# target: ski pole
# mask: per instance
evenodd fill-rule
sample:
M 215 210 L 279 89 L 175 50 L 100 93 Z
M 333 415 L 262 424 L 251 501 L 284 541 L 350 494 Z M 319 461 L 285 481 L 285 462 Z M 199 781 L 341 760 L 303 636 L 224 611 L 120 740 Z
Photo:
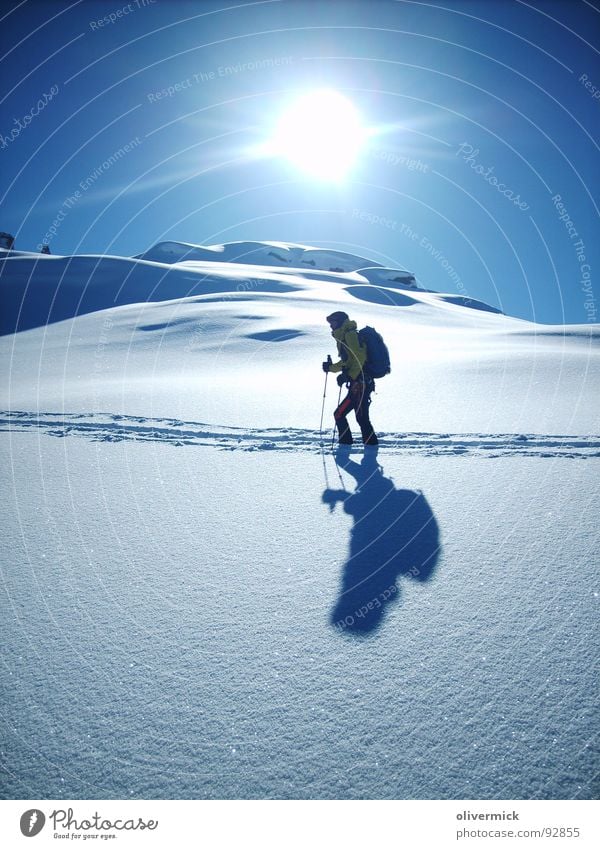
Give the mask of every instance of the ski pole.
M 328 370 L 326 373 L 324 388 L 322 408 L 320 424 L 320 440 L 322 443 L 322 428 L 323 424 L 324 410 L 326 395 L 326 391 L 329 372 Z M 332 362 L 330 354 L 328 356 L 327 361 L 329 364 Z
M 332 431 L 331 444 L 331 449 L 329 450 L 333 451 L 335 436 L 336 424 L 334 420 L 334 423 Z M 338 400 L 336 408 L 339 407 L 341 397 L 342 389 L 341 385 L 339 391 L 338 396 Z

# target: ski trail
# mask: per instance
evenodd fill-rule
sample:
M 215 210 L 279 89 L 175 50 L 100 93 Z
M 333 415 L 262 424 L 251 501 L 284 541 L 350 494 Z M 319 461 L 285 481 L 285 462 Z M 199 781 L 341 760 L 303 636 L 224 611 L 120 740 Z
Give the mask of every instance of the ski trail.
M 43 433 L 54 437 L 81 436 L 96 442 L 113 442 L 128 441 L 166 443 L 176 447 L 191 446 L 205 446 L 228 450 L 257 451 L 273 450 L 318 452 L 320 448 L 320 435 L 318 430 L 291 428 L 248 429 L 185 421 L 169 418 L 152 418 L 103 413 L 79 414 L 15 411 L 0 411 L 0 431 Z M 380 436 L 380 445 L 389 454 L 405 454 L 495 457 L 506 456 L 565 457 L 582 459 L 600 457 L 600 436 L 589 435 L 499 434 L 461 434 L 409 432 L 382 432 Z M 330 435 L 323 434 L 324 443 L 329 444 Z

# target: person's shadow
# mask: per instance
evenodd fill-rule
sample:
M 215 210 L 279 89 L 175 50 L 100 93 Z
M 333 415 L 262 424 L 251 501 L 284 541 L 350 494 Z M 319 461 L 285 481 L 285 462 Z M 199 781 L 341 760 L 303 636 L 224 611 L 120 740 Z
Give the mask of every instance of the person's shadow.
M 367 449 L 360 464 L 350 460 L 347 452 L 338 451 L 336 458 L 338 465 L 355 478 L 358 484 L 354 493 L 327 488 L 321 500 L 329 505 L 332 512 L 338 502 L 342 502 L 344 511 L 354 518 L 348 559 L 344 567 L 339 597 L 330 617 L 330 622 L 338 631 L 358 636 L 367 636 L 380 627 L 387 606 L 398 602 L 400 592 L 397 581 L 400 576 L 406 576 L 415 581 L 424 582 L 431 578 L 439 556 L 440 548 L 438 524 L 424 495 L 418 491 L 396 489 L 392 481 L 384 476 L 381 466 L 377 463 L 377 449 Z

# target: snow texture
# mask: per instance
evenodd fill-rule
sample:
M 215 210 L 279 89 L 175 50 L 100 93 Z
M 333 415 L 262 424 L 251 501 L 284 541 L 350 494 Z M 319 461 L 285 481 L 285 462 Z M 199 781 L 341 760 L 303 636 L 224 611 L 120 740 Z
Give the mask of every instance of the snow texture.
M 505 316 L 492 306 L 393 279 L 409 272 L 379 268 L 369 259 L 298 245 L 250 242 L 208 247 L 162 242 L 139 257 L 51 257 L 4 252 L 0 265 L 2 303 L 0 448 L 6 479 L 2 531 L 3 736 L 1 794 L 3 798 L 486 798 L 591 798 L 596 796 L 598 695 L 594 675 L 598 596 L 594 571 L 598 547 L 598 326 L 543 327 Z M 392 374 L 378 382 L 371 411 L 381 448 L 331 454 L 331 414 L 339 394 L 334 381 L 328 382 L 323 434 L 318 429 L 325 380 L 319 364 L 334 349 L 324 317 L 336 308 L 382 332 L 392 356 Z

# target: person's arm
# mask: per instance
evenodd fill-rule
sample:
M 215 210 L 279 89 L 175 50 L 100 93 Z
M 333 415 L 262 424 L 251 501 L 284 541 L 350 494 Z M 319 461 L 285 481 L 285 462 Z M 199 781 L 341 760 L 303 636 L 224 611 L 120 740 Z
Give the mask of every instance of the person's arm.
M 345 361 L 341 359 L 339 361 L 330 364 L 329 371 L 335 373 L 340 372 L 344 369 L 345 365 Z M 343 339 L 338 339 L 334 334 L 334 337 L 336 340 L 338 351 L 338 355 L 341 351 L 341 347 L 343 344 Z
M 360 345 L 357 331 L 353 330 L 346 334 L 342 343 L 347 350 L 347 361 L 341 365 L 346 368 L 346 370 L 351 379 L 355 380 L 359 376 L 362 371 L 363 366 L 366 360 L 366 351 L 364 347 Z

